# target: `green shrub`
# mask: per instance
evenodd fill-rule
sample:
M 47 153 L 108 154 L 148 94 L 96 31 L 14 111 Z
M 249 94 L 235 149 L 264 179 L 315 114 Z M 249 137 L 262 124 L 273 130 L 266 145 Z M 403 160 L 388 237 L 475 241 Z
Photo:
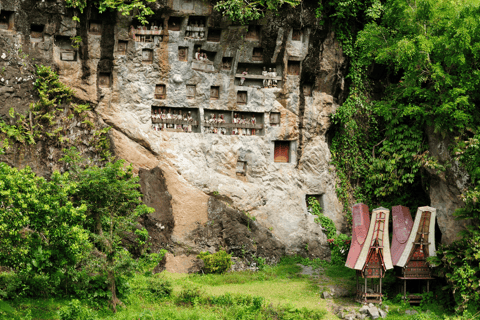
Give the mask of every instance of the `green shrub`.
M 96 314 L 91 310 L 82 306 L 80 300 L 74 299 L 66 306 L 61 308 L 58 313 L 60 320 L 96 320 L 97 318 Z
M 337 231 L 334 222 L 323 214 L 323 210 L 320 205 L 318 200 L 314 197 L 309 197 L 308 201 L 309 205 L 309 212 L 316 216 L 315 222 L 320 224 L 325 230 L 331 250 L 331 258 L 333 263 L 341 265 L 345 263 L 349 248 L 351 238 L 345 234 L 338 234 L 337 236 Z
M 228 270 L 232 265 L 232 259 L 231 261 L 232 256 L 223 250 L 221 250 L 213 254 L 206 252 L 202 252 L 196 257 L 204 261 L 204 267 L 203 269 L 205 273 L 222 273 Z
M 194 304 L 198 303 L 202 298 L 204 294 L 204 291 L 198 286 L 194 284 L 188 283 L 190 284 L 184 284 L 182 288 L 182 290 L 177 298 L 177 303 L 181 303 Z
M 173 288 L 171 282 L 163 278 L 160 278 L 152 277 L 147 279 L 147 287 L 150 292 L 157 298 L 165 298 L 170 296 L 173 290 Z
M 3 272 L 1 273 L 0 274 L 0 298 L 3 299 L 12 299 L 16 296 L 17 292 L 21 285 L 21 281 L 17 275 L 13 272 Z

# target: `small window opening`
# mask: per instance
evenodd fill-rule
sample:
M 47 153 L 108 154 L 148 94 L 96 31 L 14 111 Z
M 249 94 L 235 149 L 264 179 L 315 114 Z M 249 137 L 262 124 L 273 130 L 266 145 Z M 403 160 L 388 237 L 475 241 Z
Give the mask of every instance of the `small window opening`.
M 248 30 L 246 34 L 246 40 L 250 40 L 255 41 L 260 40 L 260 28 L 261 27 L 252 25 L 248 27 Z
M 246 175 L 247 167 L 247 162 L 245 161 L 241 161 L 237 160 L 236 169 L 236 175 L 239 176 L 244 176 Z
M 290 160 L 290 141 L 275 141 L 274 144 L 274 162 L 283 163 L 288 163 Z
M 120 40 L 118 41 L 117 52 L 118 52 L 122 54 L 125 54 L 127 50 L 128 46 L 128 41 Z
M 263 61 L 263 48 L 253 48 L 252 60 L 255 61 Z
M 13 30 L 14 24 L 14 12 L 10 11 L 6 11 L 2 10 L 0 14 L 0 29 L 7 30 Z
M 186 88 L 186 95 L 188 99 L 194 99 L 196 95 L 196 85 L 187 85 Z
M 102 31 L 102 22 L 100 21 L 90 21 L 89 26 L 89 32 L 90 34 L 101 35 Z
M 237 104 L 246 104 L 247 102 L 247 91 L 238 91 L 237 94 Z
M 188 61 L 188 47 L 179 47 L 178 50 L 178 60 L 181 61 Z
M 166 85 L 164 84 L 157 84 L 155 88 L 155 99 L 165 99 L 166 97 Z
M 103 88 L 107 88 L 111 86 L 111 74 L 109 73 L 99 73 L 98 80 L 98 86 Z
M 210 99 L 215 99 L 215 100 L 219 98 L 219 93 L 220 87 L 218 86 L 211 86 L 210 95 Z
M 291 75 L 299 75 L 300 73 L 300 61 L 293 61 L 289 60 L 288 63 L 288 74 Z
M 233 58 L 231 57 L 223 57 L 222 60 L 222 70 L 226 70 L 230 71 L 232 67 L 233 62 Z
M 304 84 L 303 87 L 303 92 L 304 96 L 308 97 L 312 96 L 312 85 L 310 84 Z
M 273 126 L 279 126 L 280 124 L 280 113 L 278 112 L 271 112 L 270 115 L 270 125 Z
M 183 17 L 175 17 L 171 16 L 168 21 L 168 30 L 173 31 L 180 31 L 183 20 Z
M 152 63 L 153 61 L 153 50 L 149 49 L 143 49 L 142 52 L 142 62 L 145 63 Z
M 221 34 L 221 29 L 209 29 L 208 32 L 207 41 L 212 42 L 220 42 Z
M 31 41 L 35 42 L 39 42 L 43 41 L 43 39 L 44 25 L 36 25 L 32 24 L 31 27 L 30 37 Z

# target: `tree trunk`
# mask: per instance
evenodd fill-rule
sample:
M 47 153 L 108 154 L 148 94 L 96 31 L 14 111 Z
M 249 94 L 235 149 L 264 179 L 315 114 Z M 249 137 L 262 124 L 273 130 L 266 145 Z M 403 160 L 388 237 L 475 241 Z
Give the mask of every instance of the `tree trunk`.
M 117 298 L 116 294 L 116 290 L 115 277 L 114 271 L 109 268 L 108 272 L 108 276 L 107 276 L 111 293 L 111 301 L 113 312 L 116 313 L 116 308 L 117 304 L 121 304 L 121 301 Z

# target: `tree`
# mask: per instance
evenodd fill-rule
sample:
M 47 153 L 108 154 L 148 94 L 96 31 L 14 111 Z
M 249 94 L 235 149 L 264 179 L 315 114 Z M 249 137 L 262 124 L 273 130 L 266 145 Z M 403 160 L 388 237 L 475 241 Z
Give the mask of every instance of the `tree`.
M 89 251 L 88 234 L 83 228 L 86 216 L 85 214 L 87 207 L 83 205 L 76 206 L 70 199 L 76 190 L 76 184 L 71 182 L 68 172 L 62 175 L 58 171 L 54 172 L 49 181 L 35 175 L 29 167 L 20 170 L 11 167 L 4 163 L 0 163 L 0 265 L 14 269 L 28 279 L 36 274 L 59 275 L 68 274 Z
M 151 15 L 154 13 L 151 8 L 147 6 L 147 3 L 151 3 L 157 0 L 134 0 L 130 1 L 120 0 L 97 0 L 92 2 L 98 9 L 100 13 L 104 12 L 108 9 L 113 10 L 117 10 L 121 14 L 125 16 L 132 14 L 142 23 L 147 23 L 146 16 Z M 78 9 L 81 14 L 88 4 L 88 0 L 66 0 L 66 5 L 71 8 Z M 78 16 L 74 15 L 73 20 L 79 21 Z
M 228 17 L 233 21 L 237 21 L 245 24 L 253 20 L 257 20 L 264 16 L 265 12 L 268 11 L 275 12 L 285 3 L 293 7 L 299 4 L 302 0 L 258 0 L 254 1 L 238 0 L 223 0 L 218 2 L 214 5 L 215 10 L 222 12 L 223 15 Z
M 133 232 L 142 238 L 141 241 L 145 242 L 149 236 L 144 228 L 137 228 L 137 220 L 141 215 L 154 212 L 154 209 L 142 204 L 142 195 L 139 190 L 138 177 L 133 175 L 132 166 L 125 166 L 125 160 L 109 161 L 102 167 L 95 165 L 88 166 L 84 169 L 79 168 L 80 157 L 74 147 L 66 151 L 66 155 L 62 160 L 71 166 L 72 178 L 76 182 L 75 203 L 86 207 L 87 220 L 85 226 L 96 249 L 98 259 L 101 264 L 101 271 L 106 274 L 111 294 L 111 301 L 112 307 L 115 313 L 117 304 L 121 303 L 117 297 L 116 282 L 118 267 L 117 262 L 130 256 L 120 241 L 130 232 Z

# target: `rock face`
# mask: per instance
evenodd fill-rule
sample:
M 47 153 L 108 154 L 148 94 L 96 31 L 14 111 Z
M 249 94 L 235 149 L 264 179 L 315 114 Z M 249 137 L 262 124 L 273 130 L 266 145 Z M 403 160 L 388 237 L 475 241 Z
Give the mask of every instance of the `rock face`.
M 430 182 L 429 194 L 431 202 L 431 206 L 437 208 L 437 222 L 442 235 L 441 240 L 443 244 L 449 244 L 458 239 L 459 239 L 458 233 L 464 229 L 468 223 L 466 220 L 456 220 L 453 214 L 456 209 L 464 206 L 463 202 L 460 198 L 462 191 L 467 187 L 468 175 L 456 162 L 452 161 L 449 148 L 452 142 L 448 138 L 440 137 L 430 126 L 427 130 L 427 134 L 429 141 L 429 148 L 430 154 L 442 164 L 453 163 L 453 166 L 449 167 L 443 172 L 429 172 L 429 184 Z
M 130 18 L 112 13 L 99 14 L 94 8 L 86 8 L 79 23 L 72 21 L 70 9 L 66 9 L 63 2 L 2 0 L 0 10 L 9 22 L 0 26 L 0 67 L 6 67 L 0 78 L 0 113 L 5 116 L 11 106 L 19 112 L 28 112 L 28 103 L 35 100 L 33 63 L 53 66 L 64 83 L 76 90 L 77 101 L 89 103 L 93 108 L 92 118 L 100 125 L 113 127 L 109 134 L 113 153 L 133 164 L 141 179 L 141 187 L 147 203 L 157 211 L 140 221 L 150 231 L 153 249 L 168 248 L 167 269 L 182 272 L 193 268 L 196 253 L 203 250 L 216 251 L 222 246 L 237 255 L 248 253 L 275 261 L 285 252 L 326 258 L 330 255 L 325 236 L 308 211 L 306 199 L 312 195 L 319 200 L 325 214 L 332 219 L 340 231 L 345 227 L 342 209 L 335 192 L 335 170 L 329 165 L 330 154 L 325 135 L 330 125 L 329 118 L 345 95 L 343 75 L 346 69 L 346 61 L 332 31 L 320 25 L 311 7 L 317 4 L 306 1 L 302 8 L 291 9 L 248 26 L 239 26 L 227 21 L 202 1 L 173 0 L 168 5 L 152 4 L 155 14 L 145 29 Z M 19 158 L 12 153 L 2 159 L 16 166 L 29 165 L 42 175 L 49 175 L 62 152 L 46 145 L 42 153 L 34 146 Z M 73 36 L 81 36 L 78 48 L 71 45 Z M 151 117 L 164 112 L 165 119 Z M 214 123 L 214 119 L 224 118 L 225 122 Z M 181 111 L 183 117 L 173 121 Z

